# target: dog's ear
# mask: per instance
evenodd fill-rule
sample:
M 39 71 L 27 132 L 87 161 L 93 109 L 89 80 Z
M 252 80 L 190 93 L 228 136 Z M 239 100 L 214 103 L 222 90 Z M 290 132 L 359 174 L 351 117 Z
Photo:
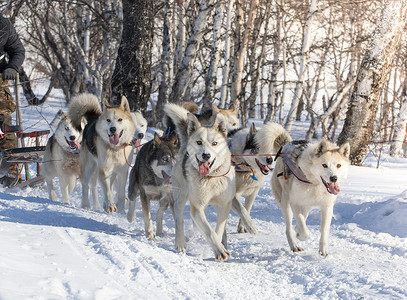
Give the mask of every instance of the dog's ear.
M 230 110 L 234 113 L 235 113 L 236 116 L 238 116 L 238 108 L 235 104 L 231 104 L 229 107 L 229 111 Z
M 253 122 L 250 128 L 250 135 L 254 136 L 256 134 L 257 130 L 254 123 Z
M 325 153 L 327 150 L 328 152 L 328 143 L 326 139 L 321 139 L 317 147 L 316 146 L 315 154 L 318 158 L 319 157 Z
M 62 119 L 67 117 L 67 116 L 61 108 L 57 113 L 52 121 L 51 121 L 50 125 L 54 127 L 58 126 L 59 123 Z
M 201 124 L 195 115 L 191 113 L 188 113 L 187 115 L 188 117 L 188 121 L 187 134 L 190 135 L 201 127 Z
M 130 109 L 129 104 L 127 98 L 123 95 L 121 99 L 120 108 L 124 110 L 125 112 L 130 113 Z
M 178 137 L 175 131 L 172 131 L 170 134 L 169 138 L 171 143 L 175 145 L 178 145 Z
M 104 105 L 105 108 L 111 108 L 111 107 L 110 103 L 109 103 L 107 98 L 105 98 Z
M 154 135 L 154 146 L 159 146 L 161 144 L 161 140 L 158 134 L 155 132 Z
M 338 151 L 340 154 L 347 158 L 349 158 L 350 152 L 350 145 L 347 141 L 346 143 L 341 145 Z
M 216 119 L 213 126 L 215 126 L 220 133 L 226 137 L 227 137 L 227 121 L 225 117 L 221 114 L 219 114 L 221 113 L 217 114 Z

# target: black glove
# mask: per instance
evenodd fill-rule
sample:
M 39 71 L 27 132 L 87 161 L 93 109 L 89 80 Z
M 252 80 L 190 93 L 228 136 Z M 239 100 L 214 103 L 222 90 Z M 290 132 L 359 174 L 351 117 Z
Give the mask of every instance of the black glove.
M 4 70 L 2 74 L 2 79 L 5 80 L 15 80 L 17 76 L 17 71 L 15 69 L 11 68 L 8 68 Z

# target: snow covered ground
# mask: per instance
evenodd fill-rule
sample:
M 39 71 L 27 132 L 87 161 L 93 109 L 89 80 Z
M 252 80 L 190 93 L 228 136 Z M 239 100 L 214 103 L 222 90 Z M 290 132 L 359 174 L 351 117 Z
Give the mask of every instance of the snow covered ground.
M 282 214 L 271 193 L 268 179 L 255 202 L 252 213 L 259 230 L 257 236 L 236 233 L 238 217 L 232 212 L 227 225 L 229 248 L 232 257 L 225 263 L 214 262 L 214 256 L 207 243 L 194 227 L 189 214 L 189 205 L 185 211 L 185 224 L 188 241 L 187 253 L 178 253 L 174 247 L 174 220 L 168 210 L 164 217 L 164 236 L 152 242 L 145 239 L 140 202 L 137 203 L 135 223 L 129 224 L 124 215 L 80 209 L 81 190 L 79 181 L 72 197 L 72 206 L 48 201 L 45 185 L 32 188 L 0 188 L 0 300 L 30 299 L 400 299 L 407 299 L 407 159 L 387 159 L 376 170 L 374 158 L 369 158 L 365 164 L 370 167 L 351 167 L 348 179 L 344 182 L 335 207 L 329 242 L 330 254 L 325 259 L 318 254 L 319 226 L 319 210 L 313 210 L 307 220 L 312 234 L 308 241 L 299 243 L 306 249 L 300 253 L 291 253 L 286 238 Z M 26 129 L 45 129 L 59 108 L 65 108 L 61 98 L 56 96 L 39 108 L 22 106 Z M 210 208 L 207 215 L 210 222 L 214 222 L 217 214 Z M 154 203 L 152 207 L 153 219 L 158 206 Z

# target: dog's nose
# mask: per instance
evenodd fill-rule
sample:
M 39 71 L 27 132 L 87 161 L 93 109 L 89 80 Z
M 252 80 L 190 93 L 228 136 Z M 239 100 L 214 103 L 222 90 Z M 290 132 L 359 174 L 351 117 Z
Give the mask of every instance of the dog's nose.
M 138 136 L 137 134 L 138 139 L 143 139 L 144 135 L 143 133 L 138 133 Z
M 271 157 L 267 157 L 266 160 L 267 164 L 270 165 L 273 163 L 273 158 Z
M 210 153 L 203 153 L 202 155 L 202 159 L 206 161 L 209 160 L 211 156 Z
M 337 176 L 331 176 L 330 179 L 330 181 L 334 183 L 337 182 L 338 179 Z
M 72 135 L 68 138 L 72 141 L 73 141 L 77 138 L 73 135 Z
M 110 131 L 113 135 L 116 131 L 116 127 L 111 127 L 110 130 Z

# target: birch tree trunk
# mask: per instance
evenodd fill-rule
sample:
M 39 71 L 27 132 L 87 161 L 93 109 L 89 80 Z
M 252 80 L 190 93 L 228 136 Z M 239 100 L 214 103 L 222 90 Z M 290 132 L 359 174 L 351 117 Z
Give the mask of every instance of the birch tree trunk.
M 405 139 L 407 123 L 407 97 L 406 88 L 404 88 L 403 95 L 402 99 L 403 99 L 397 118 L 394 134 L 390 149 L 390 155 L 393 157 L 399 157 L 401 152 L 404 139 Z
M 225 38 L 225 46 L 224 63 L 222 80 L 221 91 L 220 102 L 219 107 L 221 108 L 225 108 L 226 100 L 227 100 L 228 88 L 229 77 L 230 61 L 230 42 L 231 28 L 230 30 L 231 24 L 231 20 L 232 10 L 234 2 L 234 0 L 229 0 L 228 3 L 226 19 Z
M 285 129 L 290 132 L 295 119 L 299 103 L 302 95 L 303 89 L 303 85 L 304 75 L 307 67 L 310 44 L 311 44 L 311 33 L 313 21 L 315 17 L 315 13 L 317 9 L 317 0 L 312 0 L 307 20 L 305 24 L 304 33 L 303 44 L 302 46 L 301 57 L 299 75 L 296 85 L 290 109 L 286 119 Z
M 172 27 L 171 21 L 172 19 L 172 0 L 165 0 L 164 14 L 163 29 L 163 33 L 162 50 L 160 67 L 161 79 L 159 87 L 158 97 L 157 102 L 154 119 L 154 123 L 162 118 L 163 114 L 163 110 L 164 104 L 168 103 L 169 91 L 169 87 L 172 83 L 173 64 L 172 51 L 172 38 L 170 30 Z
M 231 104 L 233 103 L 237 107 L 241 107 L 241 113 L 242 123 L 244 127 L 247 122 L 245 108 L 240 106 L 240 102 L 242 95 L 242 82 L 244 67 L 244 61 L 250 35 L 253 27 L 255 16 L 256 11 L 258 4 L 258 0 L 251 0 L 250 5 L 247 22 L 244 27 L 244 19 L 243 6 L 242 0 L 236 0 L 236 27 L 235 31 L 236 35 L 235 42 L 235 51 L 232 77 L 231 98 Z
M 208 17 L 213 6 L 214 0 L 200 0 L 200 2 L 198 14 L 195 20 L 191 35 L 188 41 L 182 61 L 174 80 L 171 93 L 169 99 L 170 102 L 183 102 L 185 93 L 189 85 L 192 75 L 192 70 L 199 47 L 201 41 L 203 36 L 204 30 Z
M 386 7 L 383 12 L 383 14 L 368 45 L 357 76 L 357 80 L 352 94 L 343 128 L 338 139 L 338 143 L 342 144 L 349 140 L 351 146 L 350 157 L 352 163 L 356 165 L 360 165 L 362 160 L 368 152 L 368 145 L 371 140 L 371 135 L 379 101 L 383 88 L 385 82 L 391 69 L 391 65 L 406 25 L 407 7 L 407 0 L 394 0 L 390 1 L 386 1 Z
M 213 36 L 210 64 L 208 72 L 205 83 L 205 93 L 203 99 L 203 105 L 210 107 L 212 102 L 214 101 L 214 92 L 216 87 L 218 66 L 219 66 L 220 54 L 219 48 L 220 38 L 220 32 L 222 23 L 224 6 L 223 0 L 217 0 L 215 13 L 214 17 Z

